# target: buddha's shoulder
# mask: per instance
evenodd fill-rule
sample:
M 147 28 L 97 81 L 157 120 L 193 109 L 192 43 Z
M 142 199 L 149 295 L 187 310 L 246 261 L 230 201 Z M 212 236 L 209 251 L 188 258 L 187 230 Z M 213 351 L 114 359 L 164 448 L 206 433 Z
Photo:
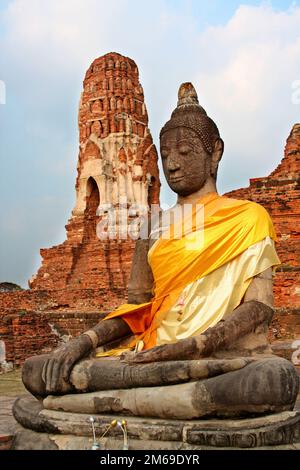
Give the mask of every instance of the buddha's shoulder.
M 252 221 L 265 219 L 270 220 L 270 215 L 266 209 L 260 204 L 250 200 L 239 199 L 229 198 L 225 196 L 222 196 L 222 202 L 225 207 L 231 208 L 234 210 L 238 210 L 239 208 L 244 212 L 246 216 L 250 218 Z

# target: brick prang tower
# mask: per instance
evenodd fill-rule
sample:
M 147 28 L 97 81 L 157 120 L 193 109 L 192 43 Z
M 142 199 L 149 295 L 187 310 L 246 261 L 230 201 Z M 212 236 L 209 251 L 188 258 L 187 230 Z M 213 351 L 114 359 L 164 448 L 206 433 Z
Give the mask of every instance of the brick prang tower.
M 79 155 L 77 169 L 76 192 L 76 204 L 66 227 L 68 239 L 60 245 L 47 249 L 40 250 L 43 261 L 38 273 L 29 282 L 31 289 L 47 290 L 64 289 L 95 289 L 110 300 L 106 305 L 112 308 L 126 300 L 126 294 L 134 246 L 134 240 L 126 236 L 127 226 L 140 216 L 143 208 L 150 208 L 152 204 L 159 204 L 160 183 L 157 162 L 157 152 L 148 127 L 148 117 L 137 66 L 133 60 L 116 53 L 109 53 L 93 61 L 86 73 L 80 100 L 78 121 L 79 129 Z M 106 222 L 109 212 L 113 209 L 116 216 L 116 224 L 117 234 Z M 100 238 L 97 229 L 103 224 L 107 232 L 107 239 Z

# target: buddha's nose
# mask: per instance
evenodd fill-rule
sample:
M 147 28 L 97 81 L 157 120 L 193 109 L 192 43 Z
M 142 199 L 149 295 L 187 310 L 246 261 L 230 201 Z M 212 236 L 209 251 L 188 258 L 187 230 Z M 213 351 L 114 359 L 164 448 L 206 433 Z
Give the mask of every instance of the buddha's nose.
M 180 169 L 180 164 L 177 158 L 171 155 L 169 158 L 168 164 L 168 168 L 170 172 L 172 172 L 176 171 Z

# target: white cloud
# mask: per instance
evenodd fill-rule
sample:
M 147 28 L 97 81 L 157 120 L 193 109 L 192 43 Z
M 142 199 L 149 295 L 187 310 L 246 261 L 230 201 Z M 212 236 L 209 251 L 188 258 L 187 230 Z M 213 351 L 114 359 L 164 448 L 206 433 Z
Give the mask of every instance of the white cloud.
M 294 8 L 284 12 L 276 12 L 269 6 L 263 5 L 259 7 L 242 6 L 238 9 L 232 19 L 223 27 L 210 28 L 199 36 L 198 49 L 204 63 L 195 78 L 208 111 L 216 120 L 225 137 L 226 156 L 222 168 L 222 182 L 225 188 L 247 184 L 248 177 L 266 176 L 279 162 L 283 155 L 284 142 L 293 123 L 299 121 L 299 108 L 292 103 L 292 84 L 300 75 L 300 8 Z

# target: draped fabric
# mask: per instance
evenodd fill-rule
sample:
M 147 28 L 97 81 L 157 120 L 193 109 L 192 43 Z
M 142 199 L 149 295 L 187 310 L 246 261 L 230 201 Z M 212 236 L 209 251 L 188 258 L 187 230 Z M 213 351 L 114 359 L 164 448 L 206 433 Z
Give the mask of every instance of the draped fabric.
M 279 262 L 274 246 L 274 242 L 269 236 L 251 246 L 235 258 L 203 277 L 186 286 L 181 293 L 176 303 L 166 313 L 160 325 L 157 329 L 156 345 L 175 342 L 182 339 L 201 334 L 208 328 L 212 327 L 234 310 L 241 302 L 253 277 Z
M 185 214 L 165 231 L 149 250 L 148 259 L 154 278 L 153 298 L 150 302 L 138 305 L 124 304 L 104 319 L 120 317 L 128 324 L 136 339 L 132 346 L 138 341 L 142 341 L 143 348 L 148 349 L 156 345 L 182 338 L 185 330 L 188 335 L 198 334 L 213 325 L 240 303 L 252 277 L 270 267 L 280 263 L 275 250 L 273 241 L 276 237 L 271 219 L 267 211 L 260 205 L 250 201 L 230 199 L 211 192 L 202 198 Z M 170 325 L 163 331 L 172 315 L 172 309 L 178 307 L 182 294 L 193 304 L 192 324 L 186 307 L 184 321 L 181 330 L 176 327 L 170 334 Z M 237 294 L 231 297 L 226 308 L 211 307 L 210 315 L 206 314 L 203 304 L 205 296 L 213 292 L 222 299 L 218 303 L 226 302 L 225 289 L 230 294 L 234 289 Z M 201 301 L 197 308 L 197 298 L 201 289 L 205 285 Z M 227 289 L 221 280 L 225 276 L 227 272 Z M 221 266 L 226 268 L 220 277 Z M 237 261 L 228 268 L 233 260 Z M 196 282 L 202 279 L 202 283 Z

